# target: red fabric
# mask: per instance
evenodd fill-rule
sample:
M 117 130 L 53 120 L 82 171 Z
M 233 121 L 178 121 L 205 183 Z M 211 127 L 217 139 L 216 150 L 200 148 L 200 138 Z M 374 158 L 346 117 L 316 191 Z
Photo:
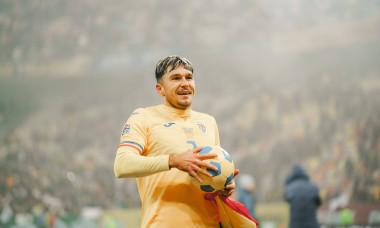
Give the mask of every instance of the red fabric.
M 248 210 L 244 205 L 237 201 L 233 200 L 228 197 L 220 195 L 220 197 L 226 205 L 227 205 L 232 209 L 240 214 L 254 222 L 258 227 L 259 223 L 253 218 L 251 216 Z
M 205 193 L 204 198 L 207 200 L 211 200 L 215 201 L 215 197 L 218 196 L 219 196 L 226 205 L 238 213 L 242 215 L 252 221 L 258 226 L 260 224 L 253 218 L 252 218 L 248 210 L 244 205 L 237 201 L 230 199 L 230 197 L 228 197 L 215 193 Z M 218 212 L 218 216 L 220 219 L 219 210 Z
M 218 219 L 219 223 L 221 220 L 220 213 L 218 208 L 217 203 L 215 200 L 216 194 L 214 193 L 205 193 L 204 198 L 207 200 L 211 200 L 213 202 L 215 210 L 217 214 Z

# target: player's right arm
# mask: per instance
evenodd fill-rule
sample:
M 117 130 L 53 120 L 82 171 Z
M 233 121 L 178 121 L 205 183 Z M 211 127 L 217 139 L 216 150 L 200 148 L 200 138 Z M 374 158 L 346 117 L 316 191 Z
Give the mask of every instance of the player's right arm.
M 187 152 L 176 154 L 170 154 L 169 157 L 169 168 L 176 168 L 180 170 L 188 173 L 192 175 L 198 182 L 202 183 L 202 179 L 198 176 L 197 172 L 199 172 L 207 176 L 212 177 L 212 174 L 211 174 L 204 169 L 200 167 L 205 167 L 210 169 L 217 170 L 217 167 L 205 162 L 202 160 L 215 158 L 218 155 L 214 154 L 198 154 L 198 153 L 202 148 L 203 147 L 198 147 L 188 151 Z
M 120 139 L 120 143 L 118 147 L 114 165 L 115 176 L 119 178 L 140 177 L 151 175 L 163 171 L 169 170 L 169 155 L 162 155 L 153 157 L 141 156 L 146 151 L 148 127 L 147 123 L 149 120 L 143 115 L 144 109 L 137 109 L 132 114 L 124 126 Z

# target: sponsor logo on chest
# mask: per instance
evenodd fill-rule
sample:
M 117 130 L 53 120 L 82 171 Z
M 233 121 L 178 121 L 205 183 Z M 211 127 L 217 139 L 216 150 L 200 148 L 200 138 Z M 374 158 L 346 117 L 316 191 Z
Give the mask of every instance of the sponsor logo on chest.
M 175 124 L 176 123 L 171 123 L 173 122 L 166 124 L 164 124 L 165 127 L 169 127 Z

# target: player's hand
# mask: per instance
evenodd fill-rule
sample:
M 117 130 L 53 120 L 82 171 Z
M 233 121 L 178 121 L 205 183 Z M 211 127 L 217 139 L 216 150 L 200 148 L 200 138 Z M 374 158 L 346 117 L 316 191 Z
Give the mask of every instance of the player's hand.
M 212 174 L 208 173 L 206 170 L 201 168 L 202 167 L 210 168 L 211 169 L 216 171 L 217 167 L 205 162 L 202 160 L 214 158 L 218 156 L 217 154 L 198 154 L 198 153 L 202 148 L 203 147 L 198 147 L 196 148 L 183 153 L 177 154 L 170 154 L 169 157 L 169 168 L 176 168 L 180 170 L 188 173 L 192 175 L 198 182 L 202 183 L 202 179 L 197 175 L 197 171 L 207 176 L 212 177 Z
M 234 173 L 234 177 L 230 183 L 226 186 L 224 190 L 217 192 L 220 194 L 224 196 L 228 197 L 232 195 L 234 191 L 236 186 L 235 183 L 234 179 L 237 174 L 238 176 L 239 170 L 237 169 L 235 169 Z

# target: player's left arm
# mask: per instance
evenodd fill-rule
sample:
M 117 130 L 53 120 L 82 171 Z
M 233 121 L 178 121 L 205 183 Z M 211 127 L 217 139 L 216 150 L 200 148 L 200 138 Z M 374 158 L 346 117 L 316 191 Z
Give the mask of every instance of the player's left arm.
M 218 126 L 216 121 L 214 117 L 213 120 L 214 124 L 215 138 L 215 145 L 217 146 L 221 146 L 220 143 L 220 139 Z
M 231 182 L 226 186 L 224 190 L 219 191 L 218 193 L 224 196 L 226 196 L 228 197 L 232 195 L 234 191 L 236 186 L 235 183 L 234 178 L 233 178 Z M 215 145 L 220 146 L 220 140 L 218 126 L 216 122 L 215 118 L 213 118 L 214 125 L 215 137 Z M 234 177 L 239 173 L 239 170 L 237 168 L 234 172 Z

